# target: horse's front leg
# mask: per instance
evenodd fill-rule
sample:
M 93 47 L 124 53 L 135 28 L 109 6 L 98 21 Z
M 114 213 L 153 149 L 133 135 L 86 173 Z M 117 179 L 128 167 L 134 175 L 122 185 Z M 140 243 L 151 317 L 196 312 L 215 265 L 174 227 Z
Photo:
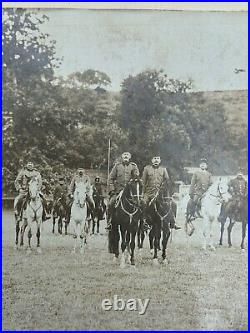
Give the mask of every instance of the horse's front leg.
M 20 244 L 20 246 L 23 246 L 24 244 L 24 234 L 28 224 L 27 222 L 27 218 L 24 218 L 23 221 L 23 223 L 20 229 L 21 229 Z
M 223 219 L 221 222 L 221 234 L 219 244 L 220 245 L 222 246 L 223 244 L 223 236 L 226 220 L 227 219 Z
M 155 227 L 154 238 L 154 250 L 153 263 L 154 265 L 158 265 L 159 264 L 158 259 L 158 250 L 160 239 L 159 235 L 161 232 L 161 226 L 159 226 L 158 223 Z
M 56 218 L 57 217 L 53 216 L 53 225 L 52 232 L 54 235 L 55 231 Z
M 15 216 L 16 224 L 16 236 L 15 245 L 15 249 L 19 248 L 18 247 L 18 243 L 20 228 L 20 223 L 19 219 Z
M 209 221 L 209 246 L 210 250 L 215 251 L 216 249 L 213 244 L 213 227 L 215 219 L 214 217 L 212 218 L 210 218 Z
M 154 238 L 155 230 L 155 226 L 153 226 L 149 233 L 149 239 L 150 249 L 150 253 L 153 254 L 154 252 Z
M 130 260 L 131 264 L 131 265 L 135 265 L 134 253 L 135 249 L 135 244 L 136 232 L 137 234 L 136 230 L 133 230 L 131 234 L 130 248 L 131 254 Z
M 37 223 L 37 234 L 36 232 L 37 240 L 37 252 L 40 253 L 41 253 L 40 243 L 41 227 L 42 220 L 38 222 Z
M 77 243 L 78 229 L 78 225 L 76 221 L 73 221 L 73 232 L 74 246 L 72 252 L 74 255 L 76 252 Z M 71 223 L 72 225 L 72 222 Z
M 62 234 L 62 217 L 63 216 L 59 215 L 58 222 L 58 233 L 61 234 Z
M 209 217 L 205 214 L 204 218 L 203 219 L 203 240 L 202 249 L 206 251 L 207 247 L 207 239 L 209 231 L 208 232 Z
M 241 249 L 244 250 L 245 248 L 244 239 L 245 241 L 246 232 L 246 228 L 247 222 L 246 220 L 242 222 L 242 236 Z
M 167 264 L 166 255 L 166 251 L 167 245 L 170 235 L 170 230 L 169 225 L 170 224 L 166 223 L 163 228 L 163 232 L 162 247 L 162 257 L 164 265 L 166 262 Z
M 126 264 L 125 256 L 125 252 L 124 254 L 126 247 L 126 229 L 125 227 L 121 225 L 120 227 L 121 233 L 121 249 L 122 253 L 121 255 L 120 266 L 121 268 L 125 268 L 125 262 Z
M 97 219 L 97 234 L 99 234 L 100 222 L 99 216 Z
M 230 222 L 227 231 L 228 229 L 228 246 L 231 247 L 232 247 L 231 235 L 232 229 L 234 225 L 234 221 L 230 218 Z

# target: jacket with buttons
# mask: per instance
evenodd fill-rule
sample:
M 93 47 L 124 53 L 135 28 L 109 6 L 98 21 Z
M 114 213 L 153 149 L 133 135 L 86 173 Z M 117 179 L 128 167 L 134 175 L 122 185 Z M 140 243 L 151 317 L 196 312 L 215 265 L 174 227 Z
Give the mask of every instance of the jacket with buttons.
M 163 182 L 164 180 L 169 181 L 169 176 L 167 171 L 165 167 L 159 166 L 160 167 L 155 167 L 151 165 L 149 165 L 144 168 L 142 177 L 142 181 L 145 195 L 150 197 L 155 195 L 158 190 Z
M 115 164 L 109 176 L 109 181 L 110 191 L 114 190 L 117 193 L 122 190 L 129 181 L 131 178 L 131 173 L 134 169 L 135 170 L 139 172 L 137 165 L 133 162 L 131 162 L 127 164 L 120 162 Z

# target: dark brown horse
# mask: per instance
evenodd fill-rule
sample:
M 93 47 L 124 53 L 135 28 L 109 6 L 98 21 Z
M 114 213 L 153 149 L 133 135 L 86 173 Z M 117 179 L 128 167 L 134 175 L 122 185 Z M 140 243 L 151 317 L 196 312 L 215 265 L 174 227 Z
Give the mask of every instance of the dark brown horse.
M 99 234 L 100 221 L 104 219 L 104 215 L 106 211 L 106 205 L 105 205 L 103 196 L 94 189 L 93 192 L 93 198 L 95 205 L 92 215 L 92 234 L 96 233 L 95 232 L 95 226 L 97 230 L 97 234 Z
M 135 247 L 135 239 L 142 213 L 141 209 L 142 187 L 141 181 L 138 179 L 132 179 L 125 187 L 121 195 L 118 200 L 113 218 L 112 219 L 112 228 L 109 234 L 109 252 L 114 254 L 117 259 L 119 255 L 119 241 L 121 235 L 121 248 L 122 252 L 120 266 L 123 267 L 125 266 L 125 250 L 127 249 L 128 253 L 130 253 L 130 261 L 131 265 L 135 265 L 134 253 Z
M 241 249 L 244 250 L 245 248 L 245 242 L 244 244 L 246 233 L 246 229 L 248 218 L 248 202 L 247 197 L 243 196 L 239 196 L 238 198 L 232 199 L 231 199 L 227 202 L 222 203 L 221 212 L 221 213 L 218 219 L 221 224 L 221 234 L 220 238 L 219 245 L 223 245 L 223 236 L 225 225 L 228 219 L 229 219 L 229 223 L 227 231 L 228 231 L 228 246 L 232 248 L 231 232 L 235 222 L 241 222 L 242 224 L 242 234 Z
M 153 260 L 154 264 L 158 264 L 158 252 L 160 248 L 160 240 L 162 234 L 162 255 L 163 263 L 167 263 L 166 256 L 166 250 L 170 235 L 171 234 L 170 227 L 174 225 L 175 223 L 177 209 L 177 205 L 169 194 L 169 187 L 167 182 L 163 182 L 153 199 L 149 203 L 148 209 L 149 223 L 151 225 L 151 229 L 149 233 L 150 248 L 153 253 Z

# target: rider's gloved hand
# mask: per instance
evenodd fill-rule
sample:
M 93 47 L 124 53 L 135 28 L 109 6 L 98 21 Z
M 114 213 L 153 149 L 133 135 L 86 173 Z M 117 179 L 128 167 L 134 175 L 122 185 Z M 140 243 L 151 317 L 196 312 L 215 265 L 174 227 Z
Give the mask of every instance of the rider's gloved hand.
M 73 198 L 73 194 L 69 194 L 69 198 L 73 199 L 71 198 Z

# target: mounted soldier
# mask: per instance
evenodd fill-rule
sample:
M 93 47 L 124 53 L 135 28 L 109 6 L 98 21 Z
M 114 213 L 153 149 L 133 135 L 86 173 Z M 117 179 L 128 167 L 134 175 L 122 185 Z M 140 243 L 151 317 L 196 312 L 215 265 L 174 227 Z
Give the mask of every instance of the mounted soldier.
M 98 175 L 97 177 L 96 175 L 95 180 L 93 187 L 93 199 L 95 203 L 95 207 L 96 205 L 96 203 L 100 200 L 101 205 L 103 208 L 103 212 L 107 211 L 106 210 L 106 206 L 104 200 L 104 196 L 102 184 Z
M 69 187 L 68 191 L 68 195 L 70 199 L 70 202 L 68 203 L 70 206 L 71 207 L 73 200 L 72 202 L 74 192 L 75 190 L 76 184 L 83 182 L 85 185 L 86 183 L 86 200 L 88 204 L 90 211 L 93 212 L 95 206 L 93 200 L 91 193 L 91 184 L 89 176 L 87 176 L 84 169 L 82 168 L 78 168 L 77 172 L 76 172 L 71 181 Z
M 156 197 L 159 190 L 163 183 L 166 182 L 168 186 L 169 190 L 169 196 L 170 194 L 170 180 L 169 175 L 166 168 L 161 166 L 161 158 L 158 154 L 158 156 L 154 156 L 151 161 L 151 164 L 146 166 L 143 171 L 142 180 L 144 192 L 143 216 L 145 225 L 147 226 L 146 220 L 147 216 L 147 212 L 151 201 Z M 178 227 L 173 221 L 171 227 L 177 230 L 182 228 Z
M 211 185 L 212 185 L 212 177 L 211 173 L 207 171 L 207 159 L 203 157 L 200 161 L 200 169 L 195 172 L 194 173 L 192 177 L 190 189 L 189 193 L 190 197 L 190 204 L 191 210 L 193 217 L 197 217 L 202 218 L 201 213 L 200 215 L 201 204 L 201 200 L 203 196 Z
M 108 207 L 107 226 L 106 230 L 111 230 L 112 217 L 113 217 L 114 212 L 115 208 L 115 204 L 117 197 L 119 194 L 124 188 L 126 184 L 130 181 L 132 173 L 132 171 L 136 170 L 139 174 L 139 170 L 137 166 L 134 162 L 131 162 L 131 154 L 128 152 L 124 152 L 121 157 L 122 161 L 115 164 L 109 176 L 109 200 Z
M 19 194 L 18 195 L 15 199 L 14 202 L 14 208 L 16 219 L 19 220 L 22 218 L 22 213 L 23 211 L 26 207 L 27 202 L 29 199 L 29 193 L 28 186 L 29 188 L 29 183 L 32 179 L 36 178 L 38 182 L 38 185 L 41 191 L 42 185 L 42 178 L 40 173 L 34 168 L 34 164 L 32 162 L 28 162 L 24 168 L 20 171 L 15 181 L 15 187 Z M 42 193 L 40 193 L 41 199 L 42 197 L 43 209 L 43 221 L 50 218 L 50 217 L 47 213 L 46 209 L 47 205 L 46 201 Z
M 231 195 L 232 197 L 229 201 L 227 207 L 228 210 L 232 212 L 237 216 L 241 207 L 242 202 L 247 200 L 248 191 L 248 187 L 247 182 L 244 178 L 243 176 L 243 172 L 242 168 L 239 168 L 237 175 L 235 178 L 230 180 L 228 184 L 228 191 Z
M 59 201 L 60 200 L 63 205 L 66 205 L 67 187 L 65 180 L 63 176 L 58 176 L 58 183 L 55 188 L 54 190 L 53 197 L 53 212 L 57 214 L 58 203 Z

